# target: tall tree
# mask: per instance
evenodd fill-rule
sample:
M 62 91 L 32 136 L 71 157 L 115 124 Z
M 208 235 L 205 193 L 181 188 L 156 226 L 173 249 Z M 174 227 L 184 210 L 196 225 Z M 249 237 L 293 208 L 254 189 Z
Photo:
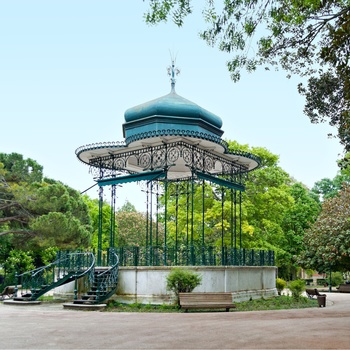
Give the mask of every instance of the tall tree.
M 322 272 L 326 272 L 330 270 L 337 271 L 350 271 L 350 185 L 345 183 L 343 189 L 334 197 L 325 200 L 322 206 L 322 210 L 318 218 L 312 227 L 307 232 L 305 236 L 305 250 L 300 254 L 299 261 L 304 267 L 314 269 Z
M 14 154 L 0 154 L 0 158 L 5 162 L 0 164 L 0 243 L 5 244 L 9 249 L 32 250 L 37 256 L 48 247 L 57 247 L 61 249 L 71 249 L 87 247 L 90 241 L 91 231 L 90 218 L 87 207 L 79 193 L 67 186 L 57 181 L 49 179 L 42 179 L 42 167 L 31 159 L 24 160 L 22 155 Z M 9 251 L 2 253 L 4 260 L 8 257 Z
M 97 251 L 98 247 L 98 239 L 99 217 L 99 200 L 90 198 L 85 194 L 83 198 L 87 206 L 91 219 L 93 229 L 91 241 L 90 245 L 93 250 Z M 111 217 L 111 206 L 105 201 L 102 206 L 102 249 L 106 251 L 110 244 Z
M 350 32 L 350 0 L 309 0 L 305 1 L 283 0 L 249 0 L 219 1 L 209 0 L 202 11 L 209 28 L 202 30 L 199 36 L 212 46 L 217 46 L 219 50 L 233 54 L 233 58 L 226 63 L 233 80 L 240 80 L 240 72 L 243 67 L 252 73 L 260 64 L 267 69 L 280 66 L 290 74 L 297 74 L 308 78 L 307 86 L 299 84 L 299 92 L 307 98 L 304 111 L 313 124 L 326 121 L 337 129 L 337 136 L 348 152 L 350 148 L 350 70 L 349 64 L 350 48 L 349 36 Z M 195 5 L 192 0 L 149 0 L 150 7 L 145 17 L 147 23 L 154 24 L 171 19 L 178 27 L 183 25 L 185 17 L 191 14 Z
M 318 196 L 299 183 L 295 182 L 279 165 L 279 157 L 261 147 L 251 147 L 232 141 L 228 141 L 229 151 L 241 150 L 253 153 L 261 158 L 261 167 L 250 174 L 246 180 L 246 189 L 242 194 L 242 235 L 236 234 L 233 244 L 237 247 L 274 250 L 276 254 L 276 263 L 279 268 L 280 275 L 286 278 L 295 275 L 297 267 L 296 256 L 303 248 L 303 239 L 305 232 L 315 220 L 320 210 L 320 205 Z M 221 246 L 223 238 L 225 246 L 230 247 L 232 236 L 232 226 L 230 220 L 232 211 L 230 190 L 225 190 L 208 183 L 199 183 L 194 186 L 193 202 L 194 208 L 193 246 L 201 247 L 204 238 L 204 246 Z M 168 189 L 168 242 L 173 243 L 177 239 L 179 246 L 191 244 L 192 234 L 191 220 L 192 192 L 191 186 L 171 184 Z M 241 215 L 237 207 L 237 218 Z
M 300 183 L 293 183 L 289 189 L 289 193 L 293 196 L 294 202 L 287 210 L 282 223 L 282 228 L 284 233 L 280 246 L 283 250 L 280 255 L 279 259 L 281 262 L 279 270 L 279 275 L 286 279 L 295 279 L 299 265 L 297 259 L 298 255 L 304 250 L 304 237 L 306 232 L 313 224 L 317 218 L 321 210 L 321 205 L 318 196 Z
M 323 199 L 331 198 L 337 195 L 337 194 L 342 188 L 344 184 L 350 184 L 350 165 L 349 163 L 350 153 L 347 153 L 342 160 L 337 162 L 342 164 L 340 166 L 341 168 L 338 174 L 332 179 L 326 178 L 322 179 L 314 184 L 312 191 Z
M 126 201 L 122 207 L 117 210 L 116 215 L 117 230 L 116 239 L 118 247 L 137 246 L 145 247 L 146 245 L 159 246 L 163 245 L 164 237 L 164 227 L 160 222 L 154 218 L 147 217 L 147 213 L 139 212 L 136 210 L 135 206 L 128 201 Z

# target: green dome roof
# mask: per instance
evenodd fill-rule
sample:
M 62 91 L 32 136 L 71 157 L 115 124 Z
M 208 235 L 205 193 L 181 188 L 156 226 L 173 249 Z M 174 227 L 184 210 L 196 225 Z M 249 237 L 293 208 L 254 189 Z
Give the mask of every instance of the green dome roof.
M 222 128 L 222 122 L 221 118 L 196 104 L 180 96 L 173 90 L 169 94 L 137 106 L 130 108 L 124 113 L 125 123 L 138 121 L 142 119 L 154 116 L 161 117 L 161 116 L 170 117 L 174 119 L 181 118 L 179 119 L 189 118 L 193 120 L 198 119 L 198 121 L 207 123 L 217 128 Z
M 221 118 L 175 93 L 175 76 L 178 72 L 172 60 L 172 65 L 168 70 L 169 76 L 171 73 L 171 92 L 166 95 L 134 107 L 127 109 L 124 115 L 125 121 L 123 125 L 123 132 L 125 139 L 127 145 L 141 140 L 162 138 L 163 137 L 187 137 L 204 140 L 220 144 L 222 142 L 221 138 L 223 131 L 221 130 L 222 122 Z

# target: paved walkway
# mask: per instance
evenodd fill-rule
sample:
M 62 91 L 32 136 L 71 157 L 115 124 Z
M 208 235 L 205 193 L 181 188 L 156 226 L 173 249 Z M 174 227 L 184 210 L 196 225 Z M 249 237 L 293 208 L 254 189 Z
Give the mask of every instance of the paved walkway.
M 169 349 L 350 349 L 350 294 L 334 293 L 327 293 L 327 307 L 296 310 L 262 311 L 258 312 L 158 313 L 113 313 L 66 310 L 59 304 L 44 304 L 33 306 L 0 305 L 0 349 Z

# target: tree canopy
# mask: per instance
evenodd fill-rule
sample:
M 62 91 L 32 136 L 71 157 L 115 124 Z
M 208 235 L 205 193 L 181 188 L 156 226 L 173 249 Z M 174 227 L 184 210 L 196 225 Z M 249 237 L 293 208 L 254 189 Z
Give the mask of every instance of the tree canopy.
M 326 178 L 322 179 L 314 184 L 312 191 L 319 196 L 321 200 L 331 198 L 337 195 L 340 190 L 342 190 L 344 184 L 350 184 L 350 167 L 349 163 L 350 153 L 347 153 L 342 160 L 337 163 L 342 163 L 341 168 L 337 175 L 332 179 Z
M 246 145 L 240 145 L 236 142 L 229 141 L 230 150 L 241 149 L 257 155 L 263 160 L 260 168 L 250 174 L 246 182 L 246 190 L 243 194 L 243 217 L 245 221 L 243 228 L 243 237 L 245 246 L 257 249 L 270 249 L 276 252 L 276 263 L 279 268 L 279 275 L 289 279 L 295 275 L 298 264 L 297 256 L 304 248 L 303 238 L 306 230 L 310 227 L 316 219 L 321 208 L 318 196 L 301 184 L 292 179 L 279 165 L 279 157 L 261 147 L 250 147 Z
M 300 183 L 294 181 L 279 165 L 279 157 L 261 147 L 251 147 L 228 140 L 229 149 L 233 151 L 238 149 L 252 153 L 260 157 L 262 161 L 261 167 L 248 175 L 246 182 L 246 189 L 242 194 L 242 235 L 237 234 L 233 243 L 234 247 L 240 248 L 241 243 L 243 248 L 274 250 L 276 254 L 276 263 L 279 268 L 279 275 L 288 278 L 295 275 L 297 267 L 297 256 L 304 248 L 303 238 L 306 230 L 311 227 L 320 211 L 321 207 L 318 195 L 308 189 Z M 231 195 L 230 190 L 224 190 L 212 184 L 207 183 L 203 185 L 198 183 L 194 189 L 194 221 L 193 244 L 200 247 L 202 243 L 202 229 L 204 224 L 204 245 L 209 246 L 220 246 L 222 238 L 222 227 L 224 236 L 224 245 L 228 247 L 232 244 L 231 239 Z M 185 195 L 190 192 L 185 183 L 180 185 L 172 184 L 168 189 L 168 223 L 167 227 L 168 235 L 168 243 L 173 243 L 177 239 L 179 247 L 188 245 L 191 228 L 187 224 L 189 217 L 191 197 Z M 224 196 L 224 203 L 222 206 L 222 196 Z M 238 207 L 236 215 L 240 215 Z
M 216 46 L 219 50 L 232 54 L 232 58 L 226 64 L 233 80 L 238 81 L 241 75 L 241 69 L 245 68 L 248 72 L 253 72 L 259 66 L 263 66 L 267 69 L 281 67 L 289 74 L 295 74 L 309 78 L 306 86 L 300 83 L 299 91 L 306 99 L 304 111 L 313 124 L 326 121 L 337 129 L 337 136 L 348 152 L 350 148 L 350 70 L 349 66 L 350 48 L 350 0 L 305 0 L 301 1 L 289 0 L 249 0 L 219 1 L 209 0 L 201 11 L 208 26 L 200 32 L 200 37 L 211 46 Z M 170 19 L 178 26 L 182 26 L 186 17 L 192 13 L 196 5 L 190 0 L 149 0 L 149 9 L 145 16 L 146 23 L 155 24 Z
M 43 167 L 31 159 L 24 159 L 22 155 L 13 153 L 11 154 L 0 154 L 0 264 L 10 257 L 8 253 L 12 250 L 31 251 L 31 256 L 40 264 L 45 260 L 43 255 L 46 249 L 67 249 L 88 248 L 90 241 L 92 229 L 88 209 L 79 192 L 55 180 L 44 178 L 42 173 Z
M 306 232 L 304 239 L 304 250 L 300 253 L 299 262 L 302 266 L 328 272 L 330 269 L 334 271 L 345 271 L 350 269 L 350 249 L 349 230 L 350 214 L 349 210 L 350 198 L 350 166 L 346 160 L 347 167 L 345 167 L 332 179 L 326 178 L 316 182 L 312 190 L 323 201 L 322 210 L 316 222 Z M 344 159 L 349 158 L 349 154 L 346 154 Z
M 336 196 L 326 199 L 323 204 L 321 213 L 314 224 L 307 232 L 304 238 L 305 249 L 300 255 L 299 262 L 305 267 L 315 269 L 321 272 L 327 272 L 331 269 L 333 271 L 348 271 L 350 267 L 350 185 L 346 183 Z

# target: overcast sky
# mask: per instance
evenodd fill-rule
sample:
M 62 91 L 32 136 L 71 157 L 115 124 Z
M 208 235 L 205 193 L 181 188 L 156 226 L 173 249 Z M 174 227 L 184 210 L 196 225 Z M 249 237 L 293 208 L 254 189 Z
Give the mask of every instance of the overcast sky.
M 35 160 L 44 167 L 44 175 L 61 181 L 81 192 L 94 184 L 87 166 L 76 160 L 75 151 L 79 146 L 102 141 L 123 141 L 122 126 L 126 109 L 164 95 L 170 92 L 170 83 L 166 68 L 171 64 L 171 52 L 176 58 L 176 62 L 181 71 L 176 84 L 177 93 L 221 117 L 223 121 L 224 138 L 253 146 L 263 147 L 280 156 L 280 166 L 297 180 L 311 188 L 315 182 L 327 177 L 333 178 L 338 170 L 336 162 L 342 150 L 337 140 L 328 138 L 327 133 L 333 130 L 326 125 L 313 125 L 303 113 L 303 98 L 297 94 L 298 79 L 285 79 L 285 73 L 260 70 L 253 74 L 243 74 L 241 81 L 235 84 L 231 81 L 225 65 L 229 56 L 207 46 L 198 36 L 198 32 L 203 26 L 199 13 L 189 19 L 183 28 L 179 29 L 171 23 L 150 27 L 143 22 L 143 15 L 148 3 L 141 0 L 115 1 L 64 0 L 56 1 L 16 0 L 0 1 L 0 117 L 1 123 L 0 152 L 9 153 L 16 152 Z M 118 206 L 129 200 L 140 210 L 145 209 L 134 185 L 119 192 Z M 95 188 L 87 193 L 96 198 L 97 192 Z

